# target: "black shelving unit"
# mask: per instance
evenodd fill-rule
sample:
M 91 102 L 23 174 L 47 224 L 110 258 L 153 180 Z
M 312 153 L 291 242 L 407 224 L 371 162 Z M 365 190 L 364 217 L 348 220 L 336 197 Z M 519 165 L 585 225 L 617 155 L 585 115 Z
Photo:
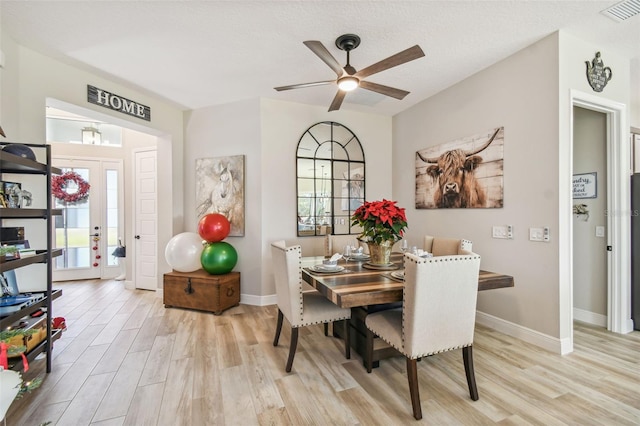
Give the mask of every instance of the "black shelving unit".
M 51 197 L 51 176 L 62 174 L 61 170 L 51 166 L 51 149 L 50 145 L 34 144 L 21 144 L 28 146 L 39 153 L 45 152 L 46 158 L 44 163 L 25 158 L 0 150 L 0 181 L 4 174 L 21 174 L 42 175 L 46 181 L 47 197 L 46 208 L 0 208 L 0 226 L 5 219 L 41 219 L 47 221 L 47 249 L 38 249 L 34 256 L 0 262 L 0 273 L 38 263 L 46 264 L 46 290 L 42 292 L 30 292 L 35 295 L 44 295 L 44 298 L 16 312 L 0 317 L 0 328 L 5 329 L 24 317 L 32 314 L 42 308 L 46 308 L 47 328 L 46 338 L 39 344 L 26 353 L 27 360 L 32 361 L 35 357 L 44 352 L 46 353 L 46 372 L 50 373 L 52 364 L 52 343 L 61 336 L 61 331 L 52 329 L 53 310 L 52 305 L 53 300 L 61 296 L 63 291 L 52 289 L 53 267 L 53 258 L 62 255 L 62 249 L 53 249 L 53 238 L 54 216 L 63 214 L 60 209 L 54 209 Z M 15 363 L 11 365 L 12 369 L 17 370 L 22 369 L 22 359 L 16 359 Z M 11 143 L 1 142 L 2 147 Z

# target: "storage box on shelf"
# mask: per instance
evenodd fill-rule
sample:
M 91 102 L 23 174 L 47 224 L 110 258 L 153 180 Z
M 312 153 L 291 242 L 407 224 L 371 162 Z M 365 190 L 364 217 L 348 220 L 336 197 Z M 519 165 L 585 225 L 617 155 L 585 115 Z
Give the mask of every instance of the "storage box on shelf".
M 29 207 L 15 208 L 8 208 L 4 207 L 0 209 L 0 227 L 4 219 L 44 219 L 47 224 L 47 239 L 46 248 L 37 248 L 33 256 L 0 260 L 0 273 L 39 263 L 45 264 L 47 269 L 46 280 L 43 286 L 46 290 L 39 292 L 32 292 L 33 295 L 43 297 L 34 297 L 34 302 L 23 305 L 18 310 L 0 315 L 0 329 L 4 330 L 27 317 L 41 310 L 47 312 L 39 318 L 43 318 L 46 325 L 46 332 L 43 340 L 37 343 L 30 343 L 27 347 L 26 357 L 30 361 L 42 352 L 46 352 L 46 372 L 51 372 L 52 358 L 51 353 L 53 341 L 60 337 L 61 332 L 52 330 L 51 321 L 53 311 L 51 302 L 62 294 L 61 290 L 53 290 L 52 285 L 52 259 L 62 254 L 62 250 L 53 248 L 53 217 L 62 214 L 61 209 L 52 209 L 51 190 L 51 175 L 63 173 L 60 169 L 51 166 L 51 149 L 50 145 L 30 144 L 23 144 L 40 154 L 44 153 L 45 161 L 41 162 L 0 150 L 0 180 L 3 180 L 5 174 L 11 174 L 14 181 L 16 175 L 41 175 L 44 179 L 42 184 L 46 185 L 47 199 L 45 208 L 33 208 Z M 13 369 L 22 369 L 22 359 L 11 365 Z M 0 148 L 10 144 L 10 142 L 0 142 Z
M 164 274 L 164 300 L 165 307 L 176 307 L 193 309 L 212 312 L 216 315 L 220 315 L 225 310 L 240 303 L 240 272 L 235 272 L 219 275 L 212 275 L 203 270 L 192 272 L 173 272 Z

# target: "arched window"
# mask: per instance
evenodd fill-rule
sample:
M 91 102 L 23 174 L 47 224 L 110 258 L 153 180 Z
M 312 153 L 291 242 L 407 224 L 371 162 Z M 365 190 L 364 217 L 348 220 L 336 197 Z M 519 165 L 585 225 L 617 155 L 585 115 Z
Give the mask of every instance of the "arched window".
M 299 141 L 297 149 L 297 196 L 298 236 L 313 236 L 331 234 L 340 235 L 360 232 L 356 230 L 352 231 L 350 218 L 354 210 L 365 201 L 365 162 L 363 149 L 356 135 L 344 125 L 328 121 L 315 124 L 305 131 Z

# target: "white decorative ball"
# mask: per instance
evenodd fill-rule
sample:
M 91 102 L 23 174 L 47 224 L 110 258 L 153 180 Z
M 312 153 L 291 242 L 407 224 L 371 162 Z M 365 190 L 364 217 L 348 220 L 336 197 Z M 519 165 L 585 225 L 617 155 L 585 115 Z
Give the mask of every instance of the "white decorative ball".
M 203 248 L 203 240 L 197 233 L 191 232 L 184 232 L 174 236 L 168 243 L 165 249 L 165 258 L 168 264 L 175 270 L 181 272 L 194 272 L 202 267 L 200 258 Z

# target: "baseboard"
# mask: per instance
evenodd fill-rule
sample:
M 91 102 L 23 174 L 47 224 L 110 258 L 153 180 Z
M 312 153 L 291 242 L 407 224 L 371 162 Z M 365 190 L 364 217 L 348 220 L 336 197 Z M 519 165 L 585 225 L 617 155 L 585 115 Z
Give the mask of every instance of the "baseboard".
M 245 294 L 241 294 L 241 299 L 240 303 L 249 305 L 258 306 L 264 306 L 273 305 L 277 303 L 277 296 L 276 294 L 264 296 L 260 296 Z
M 607 328 L 607 316 L 605 315 L 599 314 L 585 310 L 573 307 L 573 314 L 574 320 L 576 320 L 590 324 Z
M 483 325 L 505 334 L 535 345 L 555 353 L 564 354 L 571 352 L 573 348 L 569 348 L 570 342 L 559 339 L 522 326 L 488 314 L 478 311 L 476 313 L 476 323 Z
M 135 285 L 134 287 L 133 281 L 127 280 L 125 282 L 124 280 L 124 285 L 125 289 L 131 290 L 135 290 Z

